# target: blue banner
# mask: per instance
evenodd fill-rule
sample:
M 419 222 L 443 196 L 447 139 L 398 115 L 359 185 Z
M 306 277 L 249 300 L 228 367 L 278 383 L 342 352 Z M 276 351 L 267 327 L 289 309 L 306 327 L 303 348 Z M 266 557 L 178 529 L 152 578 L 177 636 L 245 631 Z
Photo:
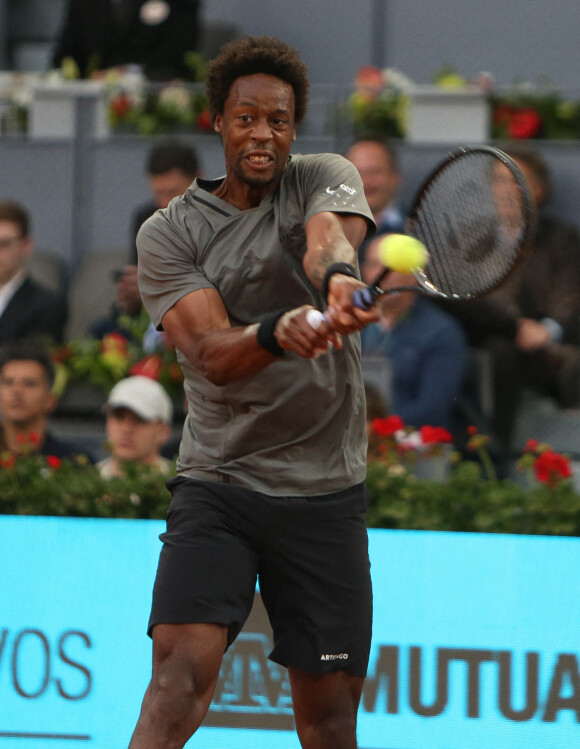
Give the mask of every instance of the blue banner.
M 364 749 L 566 749 L 580 745 L 580 539 L 392 531 L 369 532 L 375 603 L 373 644 L 368 677 L 359 714 L 359 746 Z M 152 646 L 145 632 L 163 522 L 0 516 L 0 749 L 112 749 L 127 746 L 150 675 Z M 210 712 L 191 745 L 209 749 L 247 749 L 275 744 L 278 749 L 297 749 L 287 672 L 266 658 L 271 648 L 271 634 L 258 592 L 254 609 L 238 641 L 226 655 Z

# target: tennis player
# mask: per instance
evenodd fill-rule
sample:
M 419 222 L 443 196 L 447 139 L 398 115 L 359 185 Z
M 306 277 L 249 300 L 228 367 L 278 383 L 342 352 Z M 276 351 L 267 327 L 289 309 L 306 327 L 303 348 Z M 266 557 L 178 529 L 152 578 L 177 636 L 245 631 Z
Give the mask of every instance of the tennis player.
M 200 725 L 209 707 L 224 653 L 243 627 L 253 602 L 256 578 L 273 628 L 273 661 L 288 667 L 298 736 L 305 749 L 355 749 L 356 716 L 369 656 L 372 600 L 365 515 L 365 408 L 358 331 L 377 318 L 376 312 L 353 308 L 352 293 L 363 286 L 356 269 L 357 247 L 374 227 L 358 172 L 339 154 L 289 155 L 306 110 L 308 78 L 297 51 L 276 39 L 249 37 L 227 44 L 210 66 L 207 88 L 214 126 L 223 143 L 227 175 L 214 181 L 197 178 L 189 189 L 146 222 L 138 237 L 140 290 L 153 323 L 166 331 L 177 347 L 189 406 L 176 477 L 168 482 L 172 497 L 155 584 L 149 632 L 153 640 L 153 672 L 130 749 L 181 748 Z M 327 320 L 316 329 L 306 320 L 308 311 L 327 308 Z

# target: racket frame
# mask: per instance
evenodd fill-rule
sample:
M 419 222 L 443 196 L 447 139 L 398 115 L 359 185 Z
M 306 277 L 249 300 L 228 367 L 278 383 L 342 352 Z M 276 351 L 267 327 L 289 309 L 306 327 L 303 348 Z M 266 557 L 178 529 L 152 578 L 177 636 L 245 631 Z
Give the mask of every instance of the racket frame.
M 470 299 L 486 295 L 502 284 L 527 255 L 535 232 L 536 222 L 536 208 L 526 178 L 514 160 L 499 148 L 485 145 L 476 146 L 463 146 L 449 154 L 428 176 L 421 185 L 416 194 L 405 225 L 407 235 L 418 238 L 413 230 L 425 194 L 433 182 L 447 169 L 458 160 L 477 153 L 486 153 L 497 159 L 507 167 L 514 178 L 522 197 L 523 231 L 513 263 L 507 273 L 499 277 L 496 283 L 482 291 L 467 294 L 447 293 L 437 288 L 430 280 L 424 269 L 417 268 L 412 272 L 419 285 L 409 285 L 383 290 L 379 286 L 390 271 L 388 267 L 365 289 L 358 296 L 358 306 L 369 309 L 381 294 L 394 294 L 407 291 L 417 292 L 448 299 Z

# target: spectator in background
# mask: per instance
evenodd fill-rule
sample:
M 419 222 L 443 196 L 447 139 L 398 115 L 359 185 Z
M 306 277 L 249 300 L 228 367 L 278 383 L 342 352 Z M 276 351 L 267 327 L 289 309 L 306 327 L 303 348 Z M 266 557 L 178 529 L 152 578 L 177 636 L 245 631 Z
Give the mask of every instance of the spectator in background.
M 454 408 L 461 393 L 466 355 L 466 339 L 460 324 L 426 297 L 411 291 L 381 296 L 378 303 L 380 320 L 361 331 L 363 356 L 382 356 L 388 359 L 392 371 L 389 409 L 408 425 L 419 429 L 422 425 L 440 426 L 448 429 L 452 427 Z M 369 243 L 364 261 L 361 266 L 362 279 L 369 284 L 376 278 L 381 268 L 378 252 L 380 236 Z M 391 272 L 382 284 L 384 289 L 418 284 L 414 276 Z
M 136 210 L 132 221 L 130 237 L 130 264 L 116 272 L 116 301 L 110 315 L 93 323 L 89 330 L 91 336 L 101 338 L 108 333 L 119 332 L 127 336 L 127 332 L 119 327 L 118 318 L 120 314 L 127 314 L 132 317 L 140 316 L 142 304 L 137 282 L 137 261 L 136 236 L 143 222 L 153 214 L 156 210 L 166 208 L 173 198 L 184 194 L 193 181 L 200 173 L 198 157 L 193 147 L 177 140 L 169 139 L 153 147 L 148 156 L 146 170 L 151 199 Z
M 151 200 L 139 207 L 134 214 L 131 237 L 131 256 L 135 266 L 137 263 L 136 237 L 141 225 L 158 209 L 166 208 L 174 197 L 184 194 L 196 177 L 200 176 L 201 172 L 198 156 L 193 146 L 178 140 L 169 139 L 153 147 L 148 156 L 146 167 L 148 184 L 151 195 Z
M 401 177 L 395 152 L 392 145 L 385 139 L 362 138 L 354 142 L 347 151 L 346 156 L 358 170 L 362 180 L 366 199 L 372 212 L 377 228 L 376 235 L 392 232 L 402 232 L 404 228 L 405 218 L 397 202 L 397 195 L 400 185 Z M 364 242 L 359 249 L 359 258 L 362 262 L 368 242 Z
M 97 464 L 100 474 L 105 478 L 119 477 L 125 475 L 128 465 L 137 465 L 169 474 L 175 473 L 175 463 L 161 456 L 161 449 L 170 435 L 173 412 L 172 402 L 165 390 L 157 381 L 143 376 L 133 376 L 120 381 L 112 388 L 105 406 L 106 418 L 106 434 L 111 455 Z
M 554 399 L 560 407 L 578 407 L 580 403 L 580 235 L 575 227 L 550 215 L 547 209 L 551 186 L 549 169 L 541 154 L 527 143 L 507 143 L 503 148 L 519 165 L 528 181 L 538 212 L 537 231 L 528 257 L 498 290 L 480 300 L 464 302 L 440 301 L 441 305 L 456 315 L 465 328 L 471 346 L 488 351 L 491 358 L 494 378 L 494 405 L 493 430 L 498 449 L 508 457 L 514 427 L 522 392 L 528 390 Z
M 196 50 L 198 44 L 200 0 L 69 0 L 64 23 L 57 42 L 52 61 L 54 67 L 60 67 L 64 59 L 71 58 L 76 63 L 81 77 L 89 77 L 99 71 L 132 64 L 140 66 L 147 77 L 154 81 L 166 81 L 176 78 L 189 79 L 193 73 L 186 62 L 186 53 Z
M 34 453 L 61 458 L 73 459 L 81 452 L 76 446 L 54 436 L 48 428 L 47 421 L 57 406 L 57 398 L 52 389 L 54 380 L 54 368 L 50 355 L 47 350 L 30 341 L 21 341 L 7 344 L 0 350 L 0 418 L 5 449 L 15 454 Z
M 31 278 L 26 267 L 27 261 L 34 249 L 34 243 L 30 233 L 30 221 L 26 210 L 16 202 L 8 201 L 0 201 L 0 344 L 25 338 L 49 338 L 56 342 L 61 342 L 67 317 L 67 306 L 65 298 L 54 294 Z

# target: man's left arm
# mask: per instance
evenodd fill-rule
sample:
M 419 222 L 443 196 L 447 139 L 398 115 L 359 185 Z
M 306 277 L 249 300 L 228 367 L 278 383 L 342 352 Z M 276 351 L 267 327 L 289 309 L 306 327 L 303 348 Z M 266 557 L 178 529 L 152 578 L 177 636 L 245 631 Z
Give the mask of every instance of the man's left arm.
M 342 334 L 347 334 L 360 330 L 370 323 L 378 320 L 378 315 L 374 307 L 369 310 L 363 310 L 353 306 L 353 294 L 358 289 L 364 288 L 365 284 L 360 281 L 356 272 L 357 260 L 357 249 L 367 234 L 368 226 L 366 219 L 361 214 L 324 211 L 312 216 L 306 223 L 307 250 L 303 260 L 303 267 L 311 283 L 317 288 L 327 292 L 327 304 L 326 317 L 332 329 Z

